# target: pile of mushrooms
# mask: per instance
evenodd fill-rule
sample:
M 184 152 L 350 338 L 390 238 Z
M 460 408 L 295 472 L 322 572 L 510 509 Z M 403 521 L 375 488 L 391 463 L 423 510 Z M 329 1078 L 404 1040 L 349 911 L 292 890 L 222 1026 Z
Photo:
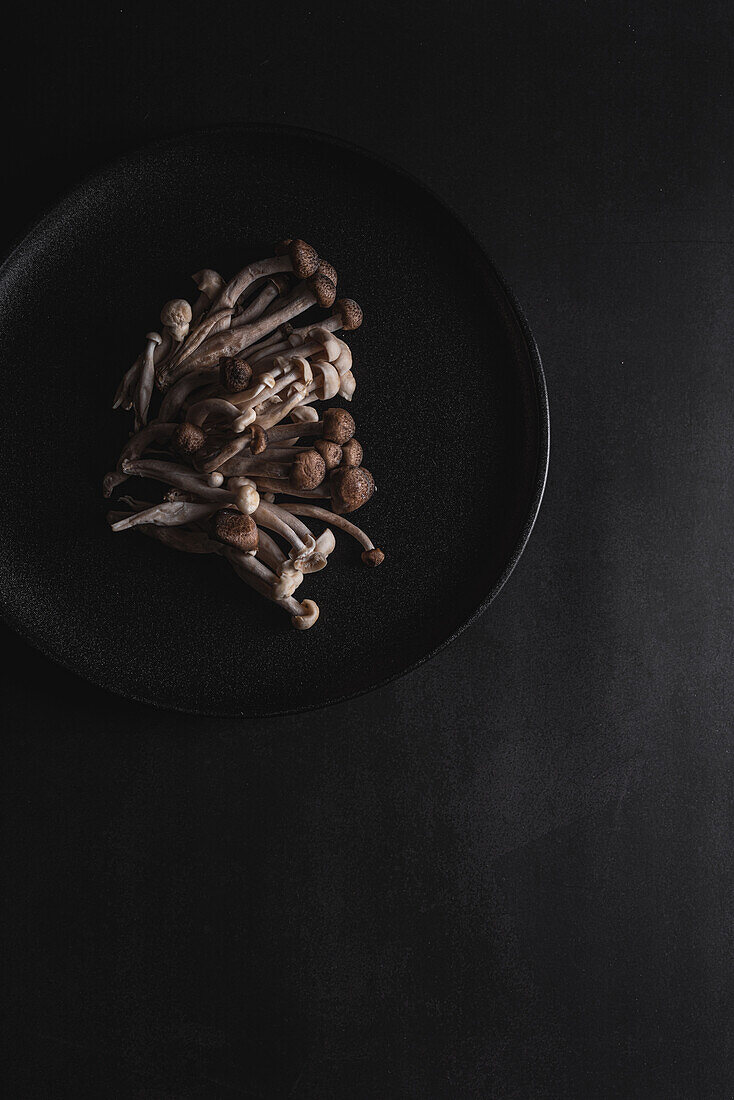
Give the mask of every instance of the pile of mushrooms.
M 336 297 L 337 272 L 301 239 L 280 241 L 272 258 L 248 265 L 227 283 L 215 270 L 202 270 L 192 277 L 199 293 L 192 305 L 182 298 L 167 302 L 160 313 L 162 332 L 148 332 L 142 353 L 120 381 L 112 406 L 134 411 L 134 430 L 102 488 L 107 499 L 133 476 L 164 485 L 163 500 L 142 500 L 123 494 L 107 518 L 114 532 L 136 530 L 187 553 L 221 555 L 243 581 L 287 612 L 298 629 L 309 629 L 320 615 L 316 602 L 294 597 L 306 574 L 322 571 L 335 544 L 333 528 L 347 533 L 362 546 L 362 561 L 373 568 L 385 559 L 365 532 L 344 517 L 368 502 L 376 489 L 372 475 L 362 465 L 363 454 L 352 415 L 344 407 L 328 406 L 317 412 L 313 405 L 339 397 L 351 402 L 355 387 L 351 353 L 342 335 L 362 325 L 362 311 L 354 300 Z M 325 319 L 307 320 L 314 307 L 331 311 Z M 312 532 L 313 521 L 324 527 L 318 534 Z

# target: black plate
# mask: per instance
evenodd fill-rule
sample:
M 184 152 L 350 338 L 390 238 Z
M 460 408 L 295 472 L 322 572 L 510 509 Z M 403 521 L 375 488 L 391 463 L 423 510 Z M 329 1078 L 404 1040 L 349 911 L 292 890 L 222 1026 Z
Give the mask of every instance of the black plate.
M 549 428 L 546 390 L 538 353 L 521 312 L 483 252 L 451 213 L 416 181 L 352 148 L 297 130 L 228 130 L 188 136 L 145 149 L 115 164 L 76 190 L 26 237 L 0 270 L 0 325 L 5 421 L 0 443 L 6 492 L 0 527 L 0 595 L 7 620 L 40 650 L 96 683 L 136 699 L 196 713 L 262 715 L 314 707 L 364 692 L 420 663 L 446 643 L 494 598 L 519 558 L 540 505 L 548 462 Z M 358 383 L 352 409 L 379 492 L 356 517 L 388 555 L 377 571 L 362 567 L 357 546 L 341 535 L 327 571 L 307 578 L 299 593 L 317 600 L 322 614 L 315 629 L 297 633 L 286 616 L 239 583 L 224 561 L 178 554 L 134 533 L 111 535 L 104 521 L 100 479 L 111 468 L 130 428 L 129 415 L 111 411 L 111 395 L 167 298 L 192 295 L 189 273 L 210 265 L 228 276 L 246 261 L 269 254 L 272 240 L 300 235 L 338 267 L 340 294 L 355 297 L 365 309 L 365 325 L 350 337 Z

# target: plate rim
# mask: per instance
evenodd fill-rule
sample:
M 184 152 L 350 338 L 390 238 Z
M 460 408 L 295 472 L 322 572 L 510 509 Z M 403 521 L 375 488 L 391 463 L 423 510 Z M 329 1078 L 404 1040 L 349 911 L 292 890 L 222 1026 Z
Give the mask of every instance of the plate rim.
M 503 572 L 481 601 L 453 632 L 427 653 L 400 670 L 382 678 L 373 684 L 320 702 L 271 710 L 193 709 L 146 697 L 117 687 L 69 663 L 51 651 L 22 626 L 4 600 L 0 604 L 0 618 L 28 644 L 61 668 L 115 696 L 163 711 L 208 718 L 260 721 L 315 711 L 338 705 L 380 689 L 408 675 L 443 651 L 483 614 L 495 600 L 513 573 L 527 545 L 538 517 L 547 482 L 550 459 L 550 409 L 547 384 L 539 350 L 526 316 L 514 293 L 482 244 L 463 219 L 444 198 L 411 172 L 381 155 L 347 140 L 311 128 L 285 124 L 232 124 L 184 129 L 134 147 L 85 174 L 40 213 L 38 217 L 14 238 L 0 265 L 0 282 L 5 280 L 22 247 L 42 234 L 46 224 L 73 206 L 80 195 L 95 182 L 113 173 L 137 157 L 213 134 L 230 133 L 305 137 L 366 159 L 409 182 L 445 210 L 495 280 L 517 325 L 528 354 L 538 414 L 538 455 L 531 499 L 523 525 Z

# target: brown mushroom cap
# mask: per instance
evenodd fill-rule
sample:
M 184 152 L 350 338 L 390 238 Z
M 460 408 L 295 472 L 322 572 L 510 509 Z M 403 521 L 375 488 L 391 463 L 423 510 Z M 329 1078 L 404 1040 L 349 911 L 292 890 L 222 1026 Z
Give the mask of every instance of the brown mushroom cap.
M 371 498 L 375 489 L 374 479 L 369 471 L 361 467 L 347 467 L 341 466 L 330 475 L 330 484 L 332 507 L 337 514 L 343 514 L 351 512 L 359 508 Z
M 348 466 L 360 466 L 363 458 L 363 448 L 356 438 L 352 438 L 343 445 L 342 450 L 341 464 Z
M 213 516 L 212 526 L 215 537 L 222 542 L 246 553 L 250 553 L 257 550 L 259 545 L 259 532 L 256 524 L 250 515 L 246 515 L 234 508 L 227 508 L 219 511 Z
M 376 567 L 383 563 L 385 556 L 382 550 L 378 548 L 373 548 L 373 549 L 363 551 L 361 557 L 364 564 L 371 567 Z
M 314 444 L 314 448 L 320 454 L 324 461 L 326 470 L 330 471 L 338 467 L 342 461 L 342 448 L 337 444 L 329 440 L 323 439 L 317 439 Z
M 268 439 L 266 431 L 260 425 L 253 425 L 250 430 L 251 437 L 250 440 L 250 453 L 254 455 L 260 454 L 266 450 L 268 443 Z
M 336 306 L 341 315 L 342 323 L 342 328 L 346 331 L 354 330 L 360 327 L 363 321 L 363 312 L 361 308 L 354 300 L 346 298 L 341 298 L 336 301 Z
M 308 279 L 318 271 L 319 257 L 315 250 L 303 240 L 293 239 L 288 242 L 287 249 L 294 271 L 298 279 Z
M 299 453 L 294 460 L 291 470 L 289 481 L 292 488 L 296 490 L 308 490 L 317 488 L 323 481 L 326 475 L 326 466 L 324 460 L 317 450 L 311 449 Z
M 338 276 L 335 268 L 328 261 L 321 259 L 318 265 L 318 273 L 329 279 L 336 288 L 338 281 Z
M 202 428 L 189 422 L 184 421 L 177 427 L 172 436 L 172 447 L 182 455 L 192 455 L 202 448 L 206 440 L 206 435 Z
M 252 368 L 244 358 L 224 357 L 220 361 L 219 365 L 220 381 L 223 388 L 229 392 L 240 392 L 246 389 L 252 378 Z
M 336 407 L 331 407 L 325 410 L 323 417 L 323 430 L 322 435 L 324 439 L 342 446 L 353 437 L 356 430 L 356 425 L 353 417 L 347 410 Z
M 328 308 L 333 305 L 336 295 L 336 288 L 329 278 L 321 274 L 314 274 L 308 281 L 309 286 L 316 299 L 318 305 L 323 308 Z

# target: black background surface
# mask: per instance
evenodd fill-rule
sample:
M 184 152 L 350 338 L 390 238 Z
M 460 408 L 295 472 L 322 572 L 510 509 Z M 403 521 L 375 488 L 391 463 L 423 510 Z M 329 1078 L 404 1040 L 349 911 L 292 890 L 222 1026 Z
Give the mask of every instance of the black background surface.
M 4 200 L 0 229 L 6 247 L 60 194 L 108 158 L 169 132 L 238 119 L 307 125 L 355 141 L 405 166 L 441 194 L 484 242 L 525 306 L 545 360 L 553 419 L 551 470 L 544 508 L 520 567 L 489 612 L 436 660 L 382 691 L 334 709 L 273 721 L 191 720 L 126 703 L 65 674 L 6 632 L 3 753 L 4 989 L 7 1088 L 12 1097 L 100 1096 L 180 1100 L 197 1097 L 729 1097 L 731 1088 L 731 425 L 732 87 L 730 5 L 560 1 L 553 4 L 332 5 L 157 5 L 155 13 L 86 5 L 74 16 L 24 4 L 19 30 L 4 31 Z

